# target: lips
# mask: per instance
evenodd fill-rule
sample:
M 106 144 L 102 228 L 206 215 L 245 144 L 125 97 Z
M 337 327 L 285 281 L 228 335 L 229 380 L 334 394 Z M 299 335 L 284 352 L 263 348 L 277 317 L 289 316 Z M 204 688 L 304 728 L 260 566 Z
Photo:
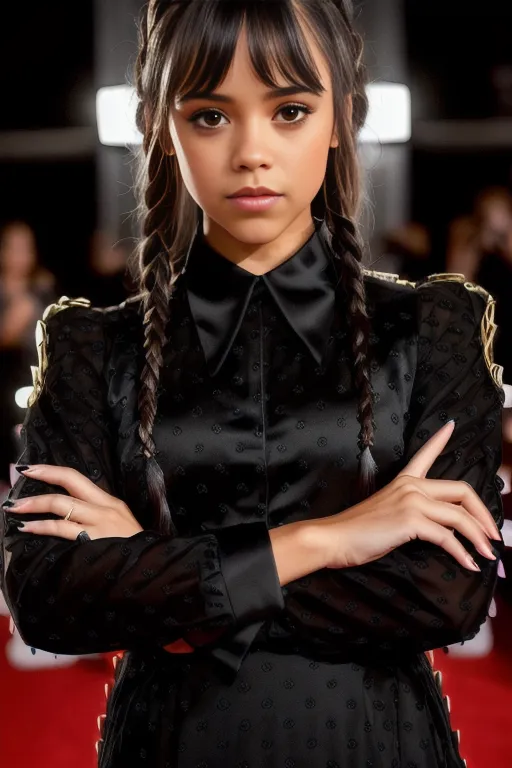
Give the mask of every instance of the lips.
M 270 196 L 281 196 L 276 192 L 275 191 L 265 187 L 255 187 L 257 188 L 244 187 L 228 197 L 232 198 L 237 197 L 247 197 Z

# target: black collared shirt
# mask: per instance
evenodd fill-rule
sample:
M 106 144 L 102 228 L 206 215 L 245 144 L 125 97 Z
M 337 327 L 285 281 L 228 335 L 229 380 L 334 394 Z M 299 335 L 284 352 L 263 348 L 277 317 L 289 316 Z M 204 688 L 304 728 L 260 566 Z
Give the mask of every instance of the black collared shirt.
M 326 235 L 325 224 L 315 219 L 315 231 L 303 246 L 293 255 L 274 268 L 258 277 L 221 255 L 208 244 L 199 228 L 189 253 L 185 273 L 189 303 L 210 372 L 214 376 L 223 364 L 239 331 L 249 305 L 253 307 L 260 302 L 262 294 L 272 298 L 279 314 L 295 332 L 316 362 L 321 363 L 325 353 L 333 320 L 337 277 Z
M 460 765 L 438 757 L 452 742 L 444 712 L 420 666 L 421 652 L 471 637 L 485 619 L 498 568 L 467 545 L 483 572 L 467 571 L 442 548 L 416 539 L 361 567 L 319 570 L 281 587 L 268 530 L 292 522 L 338 515 L 357 502 L 358 391 L 353 382 L 351 338 L 325 231 L 319 226 L 300 250 L 266 275 L 254 276 L 210 248 L 202 238 L 195 239 L 173 295 L 153 435 L 179 537 L 162 535 L 152 527 L 144 457 L 139 434 L 138 393 L 144 359 L 142 313 L 136 300 L 106 310 L 72 305 L 47 318 L 44 387 L 24 422 L 22 462 L 73 466 L 109 493 L 124 500 L 146 530 L 128 538 L 98 538 L 81 545 L 60 538 L 22 534 L 12 524 L 16 516 L 4 513 L 2 589 L 25 642 L 54 653 L 89 653 L 128 649 L 113 710 L 109 712 L 105 750 L 117 760 L 104 766 L 135 766 L 143 751 L 148 765 L 180 765 L 208 764 L 212 768 L 259 763 L 254 754 L 271 745 L 277 764 L 286 765 L 288 726 L 302 758 L 319 745 L 310 765 L 327 765 L 334 754 L 348 767 L 370 764 L 385 749 L 389 766 L 399 738 L 401 759 L 421 766 Z M 377 489 L 390 482 L 422 445 L 451 417 L 457 420 L 455 431 L 428 476 L 467 481 L 474 487 L 498 523 L 502 523 L 500 484 L 502 392 L 492 378 L 486 298 L 459 280 L 433 279 L 414 286 L 366 273 L 365 284 L 372 317 L 370 371 L 375 394 L 375 460 L 378 466 Z M 60 491 L 38 480 L 20 477 L 9 497 Z M 195 655 L 168 654 L 161 647 L 183 638 L 196 648 Z M 396 710 L 397 667 L 403 680 Z M 373 731 L 365 729 L 365 712 L 372 712 Z M 223 670 L 232 674 L 228 685 L 217 676 Z M 327 669 L 310 659 L 330 659 Z

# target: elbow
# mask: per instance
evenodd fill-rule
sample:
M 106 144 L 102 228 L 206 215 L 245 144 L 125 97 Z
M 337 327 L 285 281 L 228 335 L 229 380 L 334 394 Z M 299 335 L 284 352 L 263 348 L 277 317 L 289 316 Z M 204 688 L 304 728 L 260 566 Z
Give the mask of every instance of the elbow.
M 432 620 L 430 628 L 426 628 L 424 636 L 427 647 L 423 650 L 432 650 L 436 648 L 465 642 L 476 636 L 487 619 L 489 608 L 494 592 L 496 580 L 490 573 L 486 575 L 476 574 L 471 579 L 470 588 L 461 595 L 454 596 L 446 607 L 450 609 L 445 611 L 441 615 L 437 614 Z
M 60 626 L 65 620 L 66 611 L 56 611 L 54 606 L 47 605 L 47 611 L 38 601 L 35 595 L 33 600 L 26 585 L 23 590 L 14 589 L 11 583 L 11 588 L 4 591 L 6 602 L 15 627 L 24 643 L 29 647 L 55 654 L 66 655 L 72 655 L 93 652 L 82 649 L 78 649 L 69 632 L 58 631 L 66 628 Z M 76 638 L 83 643 L 83 638 Z
M 85 639 L 84 634 L 70 631 L 72 625 L 66 626 L 65 620 L 66 612 L 55 610 L 55 606 L 48 606 L 48 610 L 30 600 L 30 597 L 24 589 L 22 597 L 16 596 L 16 600 L 8 600 L 9 610 L 16 629 L 24 643 L 28 646 L 35 649 L 61 655 L 78 655 L 94 652 L 83 647 Z M 9 598 L 13 595 L 5 595 Z

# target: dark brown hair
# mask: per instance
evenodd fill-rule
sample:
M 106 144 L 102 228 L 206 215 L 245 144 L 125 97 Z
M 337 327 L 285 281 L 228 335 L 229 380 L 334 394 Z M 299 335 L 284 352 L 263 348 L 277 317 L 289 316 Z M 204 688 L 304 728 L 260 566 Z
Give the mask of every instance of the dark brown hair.
M 313 217 L 326 220 L 330 240 L 350 336 L 356 390 L 360 393 L 358 416 L 361 427 L 359 435 L 360 491 L 367 495 L 373 492 L 376 467 L 370 451 L 374 439 L 373 400 L 368 357 L 369 318 L 366 304 L 362 263 L 363 246 L 357 225 L 361 207 L 361 183 L 357 149 L 357 135 L 365 121 L 368 109 L 365 66 L 362 59 L 363 41 L 353 26 L 353 8 L 349 0 L 154 0 L 144 8 L 139 29 L 139 49 L 134 72 L 134 84 L 138 95 L 137 124 L 144 138 L 137 161 L 136 191 L 142 236 L 129 264 L 143 302 L 145 360 L 139 398 L 140 420 L 139 432 L 148 461 L 148 485 L 155 512 L 155 526 L 163 532 L 175 531 L 167 503 L 163 474 L 154 457 L 155 448 L 152 433 L 156 413 L 160 371 L 174 285 L 199 220 L 201 210 L 186 189 L 170 144 L 168 107 L 191 90 L 215 90 L 225 78 L 234 55 L 241 28 L 245 21 L 252 64 L 257 75 L 268 88 L 278 86 L 272 77 L 272 65 L 291 83 L 313 89 L 319 95 L 324 89 L 299 22 L 304 18 L 329 66 L 333 92 L 333 105 L 339 145 L 330 149 L 324 183 L 310 206 Z M 346 95 L 352 94 L 352 120 L 346 107 Z

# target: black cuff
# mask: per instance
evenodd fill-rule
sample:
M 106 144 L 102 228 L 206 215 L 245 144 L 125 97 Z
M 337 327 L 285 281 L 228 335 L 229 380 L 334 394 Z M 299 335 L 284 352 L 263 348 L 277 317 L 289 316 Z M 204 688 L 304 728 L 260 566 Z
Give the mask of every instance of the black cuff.
M 215 531 L 219 549 L 221 569 L 237 624 L 248 624 L 273 617 L 284 609 L 284 599 L 279 579 L 270 537 L 266 522 L 258 521 L 253 523 L 240 524 Z

